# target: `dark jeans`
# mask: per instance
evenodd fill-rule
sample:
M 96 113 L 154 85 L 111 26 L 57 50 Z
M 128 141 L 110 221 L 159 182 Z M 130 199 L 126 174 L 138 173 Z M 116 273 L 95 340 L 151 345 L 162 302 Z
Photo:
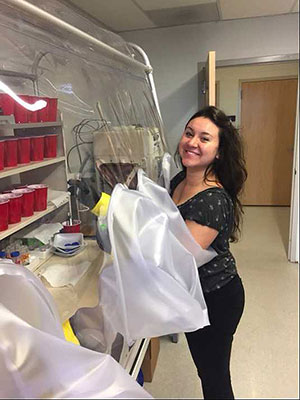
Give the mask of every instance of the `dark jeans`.
M 204 295 L 206 302 L 210 321 L 210 325 L 194 332 L 186 333 L 188 344 L 202 384 L 204 399 L 234 399 L 230 375 L 230 359 L 233 337 L 243 312 L 244 306 L 244 289 L 240 278 L 237 275 L 232 281 L 222 288 Z

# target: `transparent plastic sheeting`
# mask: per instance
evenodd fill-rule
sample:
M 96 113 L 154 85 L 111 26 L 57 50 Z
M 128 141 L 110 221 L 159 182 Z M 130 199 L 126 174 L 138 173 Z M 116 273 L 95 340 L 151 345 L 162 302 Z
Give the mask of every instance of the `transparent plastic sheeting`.
M 105 238 L 111 241 L 113 264 L 107 262 L 100 277 L 100 306 L 88 312 L 94 325 L 92 331 L 86 329 L 83 342 L 87 343 L 102 337 L 105 343 L 98 347 L 108 352 L 118 331 L 130 345 L 140 337 L 150 337 L 185 331 L 192 331 L 208 324 L 207 312 L 196 268 L 215 256 L 210 252 L 203 250 L 194 242 L 179 213 L 168 194 L 154 183 L 159 183 L 168 188 L 170 177 L 169 167 L 170 161 L 165 142 L 161 122 L 144 69 L 135 63 L 125 62 L 123 55 L 131 56 L 133 50 L 118 36 L 96 27 L 72 9 L 68 9 L 67 3 L 56 0 L 38 2 L 41 8 L 101 40 L 122 53 L 122 57 L 116 57 L 84 39 L 15 6 L 13 1 L 0 1 L 1 9 L 0 24 L 1 42 L 0 65 L 0 78 L 17 93 L 58 98 L 59 119 L 62 118 L 68 170 L 80 183 L 76 192 L 80 202 L 92 210 L 103 192 L 112 195 L 108 218 L 109 235 Z M 35 354 L 39 366 L 38 351 L 41 351 L 41 360 L 47 364 L 55 361 L 62 344 L 55 339 L 48 342 L 49 337 L 39 333 L 40 346 L 33 347 L 30 339 L 28 354 Z M 26 325 L 21 341 L 37 334 L 36 330 Z M 86 365 L 72 360 L 74 374 Z M 45 346 L 48 355 L 53 352 L 53 361 L 43 359 Z M 143 174 L 139 173 L 139 186 L 137 191 L 139 169 L 143 170 L 152 181 L 147 180 Z M 61 367 L 63 375 L 68 381 L 68 368 Z M 77 332 L 81 332 L 85 325 L 79 323 Z M 21 327 L 23 322 L 16 320 L 15 325 Z M 78 354 L 86 354 L 83 349 L 77 349 Z M 109 365 L 108 358 L 104 358 L 103 364 Z M 100 332 L 101 320 L 104 328 Z M 106 233 L 100 229 L 98 234 Z M 100 323 L 95 327 L 95 320 Z M 52 377 L 50 368 L 47 372 Z
M 37 5 L 41 9 L 57 17 L 83 31 L 126 55 L 131 56 L 132 50 L 120 36 L 110 31 L 99 27 L 99 24 L 95 22 L 81 13 L 80 18 L 76 9 L 71 3 L 66 4 L 64 1 L 51 0 L 51 3 L 47 0 L 27 0 L 30 4 Z M 24 12 L 21 17 L 31 23 L 33 19 L 31 15 L 24 16 Z M 38 21 L 34 17 L 34 25 L 38 25 Z M 45 22 L 40 26 L 45 30 Z M 53 24 L 51 27 L 51 32 L 55 31 Z M 9 1 L 5 1 L 6 5 Z
M 89 347 L 109 352 L 118 332 L 123 336 L 128 345 L 132 345 L 135 340 L 145 337 L 153 337 L 196 330 L 209 324 L 208 314 L 201 287 L 197 267 L 206 263 L 217 255 L 213 249 L 203 250 L 193 238 L 179 212 L 166 190 L 149 179 L 142 170 L 138 170 L 138 190 L 132 190 L 121 184 L 116 185 L 110 199 L 107 217 L 108 230 L 112 249 L 112 258 L 102 270 L 99 285 L 100 306 L 93 309 L 80 309 L 73 318 L 72 322 L 81 343 Z
M 12 264 L 0 263 L 0 398 L 7 398 L 152 398 L 109 354 L 101 354 L 66 341 L 53 300 L 43 285 L 31 272 Z
M 135 64 L 131 64 L 102 50 L 92 43 L 16 7 L 12 2 L 0 0 L 1 10 L 0 23 L 1 43 L 0 66 L 0 79 L 9 86 L 18 94 L 35 95 L 58 98 L 58 107 L 63 123 L 63 128 L 67 154 L 67 165 L 71 177 L 80 177 L 82 183 L 77 194 L 80 201 L 91 209 L 103 190 L 110 194 L 117 183 L 125 183 L 134 188 L 134 178 L 137 167 L 143 168 L 151 179 L 157 181 L 161 173 L 163 155 L 166 147 L 160 118 L 154 103 L 146 72 Z M 141 58 L 120 36 L 100 28 L 93 22 L 78 14 L 64 2 L 54 0 L 50 2 L 42 0 L 38 2 L 38 6 L 49 13 L 60 18 L 100 40 L 107 45 L 132 59 L 142 62 Z M 30 1 L 36 6 L 37 1 Z

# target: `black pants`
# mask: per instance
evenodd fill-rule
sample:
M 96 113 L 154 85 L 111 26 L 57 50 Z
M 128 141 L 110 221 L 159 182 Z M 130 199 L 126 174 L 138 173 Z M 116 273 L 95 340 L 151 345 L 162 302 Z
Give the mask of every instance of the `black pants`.
M 190 333 L 186 333 L 187 340 L 192 357 L 197 368 L 198 374 L 201 380 L 204 399 L 234 399 L 230 375 L 230 359 L 233 337 L 244 309 L 244 289 L 240 278 L 237 276 L 222 288 L 204 295 L 206 302 L 211 325 Z

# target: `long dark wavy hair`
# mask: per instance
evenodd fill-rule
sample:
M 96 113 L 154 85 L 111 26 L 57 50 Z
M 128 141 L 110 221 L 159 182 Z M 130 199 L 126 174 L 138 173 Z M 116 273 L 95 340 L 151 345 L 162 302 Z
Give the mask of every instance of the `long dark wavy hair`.
M 229 118 L 223 111 L 213 106 L 207 106 L 194 114 L 188 121 L 185 127 L 185 130 L 190 121 L 196 118 L 203 117 L 208 119 L 216 125 L 219 129 L 219 143 L 218 156 L 206 169 L 204 176 L 204 182 L 213 181 L 208 177 L 213 174 L 222 185 L 233 201 L 234 209 L 234 223 L 230 239 L 231 242 L 236 242 L 240 236 L 243 210 L 239 197 L 242 192 L 247 176 L 242 138 L 240 136 L 238 130 L 234 127 Z M 174 158 L 178 166 L 178 160 L 184 171 L 186 169 L 182 163 L 178 145 Z

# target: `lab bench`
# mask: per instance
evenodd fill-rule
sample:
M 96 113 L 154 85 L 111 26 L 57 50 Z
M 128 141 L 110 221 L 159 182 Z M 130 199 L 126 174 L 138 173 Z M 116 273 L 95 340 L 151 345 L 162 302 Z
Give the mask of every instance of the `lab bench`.
M 74 315 L 78 309 L 85 307 L 96 307 L 99 303 L 99 291 L 98 287 L 99 275 L 106 264 L 103 257 L 110 257 L 108 254 L 103 252 L 99 247 L 96 241 L 87 239 L 86 242 L 86 247 L 83 251 L 76 255 L 71 257 L 64 257 L 53 255 L 40 265 L 33 273 L 39 277 L 53 298 L 57 308 L 62 323 Z M 75 268 L 85 262 L 89 262 L 90 264 L 87 270 L 75 285 L 68 285 L 57 287 L 52 287 L 46 279 L 42 275 L 48 268 L 55 264 L 68 266 Z M 119 362 L 128 373 L 135 379 L 136 379 L 142 364 L 150 339 L 146 338 L 138 339 L 130 348 L 124 343 Z

